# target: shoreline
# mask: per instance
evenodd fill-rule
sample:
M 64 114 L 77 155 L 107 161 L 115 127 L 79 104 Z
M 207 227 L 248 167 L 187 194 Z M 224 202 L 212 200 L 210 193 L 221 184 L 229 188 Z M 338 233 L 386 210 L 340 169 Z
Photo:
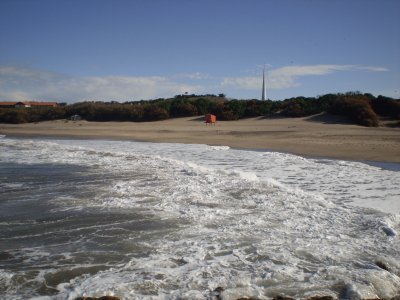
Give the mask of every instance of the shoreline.
M 208 145 L 210 146 L 226 146 L 231 148 L 235 150 L 250 151 L 271 152 L 275 152 L 294 155 L 300 156 L 309 159 L 319 159 L 340 160 L 352 162 L 357 162 L 381 168 L 387 170 L 396 171 L 400 171 L 400 162 L 383 161 L 365 160 L 359 159 L 339 158 L 327 156 L 314 155 L 302 154 L 297 154 L 292 152 L 281 150 L 266 149 L 260 148 L 254 148 L 232 147 L 225 145 Z M 156 142 L 140 140 L 103 137 L 88 137 L 78 136 L 80 137 L 72 136 L 64 136 L 42 135 L 44 136 L 36 135 L 24 135 L 9 135 L 4 137 L 6 137 L 18 139 L 21 138 L 25 139 L 26 138 L 50 140 L 54 139 L 65 140 L 83 140 L 124 141 L 140 142 L 155 143 L 165 143 L 163 142 Z M 184 143 L 177 143 L 180 144 L 186 144 Z M 209 144 L 202 144 L 205 145 Z
M 57 120 L 37 123 L 13 124 L 0 124 L 0 135 L 4 135 L 9 137 L 87 139 L 124 140 L 144 142 L 167 143 L 202 144 L 214 146 L 227 146 L 238 149 L 274 151 L 316 158 L 328 158 L 377 163 L 400 163 L 400 128 L 372 127 L 366 127 L 350 124 L 344 124 L 335 118 L 327 116 L 323 121 L 314 122 L 312 117 L 304 118 L 288 118 L 276 119 L 254 118 L 235 121 L 220 121 L 214 126 L 206 126 L 199 117 L 171 119 L 163 121 L 136 123 L 132 122 L 96 122 Z

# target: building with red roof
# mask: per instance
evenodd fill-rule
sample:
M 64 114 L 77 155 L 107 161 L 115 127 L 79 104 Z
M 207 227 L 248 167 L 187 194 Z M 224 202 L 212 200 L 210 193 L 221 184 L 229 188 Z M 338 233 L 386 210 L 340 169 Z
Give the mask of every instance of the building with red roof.
M 49 107 L 54 107 L 58 106 L 58 103 L 56 102 L 47 102 L 27 101 L 23 101 L 21 102 L 0 102 L 0 108 L 22 108 Z

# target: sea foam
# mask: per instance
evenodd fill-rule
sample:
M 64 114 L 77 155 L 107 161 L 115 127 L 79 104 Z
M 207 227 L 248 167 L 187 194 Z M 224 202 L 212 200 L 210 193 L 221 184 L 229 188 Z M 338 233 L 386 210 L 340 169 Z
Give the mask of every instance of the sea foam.
M 17 263 L 2 266 L 7 284 L 0 280 L 0 290 L 11 299 L 29 295 L 46 297 L 46 292 L 54 292 L 53 299 L 71 299 L 83 295 L 99 296 L 111 294 L 128 299 L 153 299 L 210 298 L 216 290 L 223 299 L 236 299 L 242 297 L 270 298 L 280 294 L 303 298 L 319 294 L 355 298 L 390 298 L 400 292 L 400 270 L 399 215 L 376 209 L 386 201 L 399 195 L 399 173 L 356 162 L 310 159 L 282 153 L 237 150 L 211 151 L 207 145 L 160 144 L 128 142 L 56 140 L 45 140 L 1 139 L 0 163 L 13 165 L 8 168 L 16 172 L 0 174 L 5 180 L 3 194 L 14 201 L 0 202 L 2 209 L 3 250 L 12 254 Z M 18 183 L 36 188 L 32 195 L 18 192 Z M 367 196 L 375 204 L 368 207 L 359 205 Z M 50 291 L 38 292 L 39 288 L 47 280 Z M 33 209 L 39 205 L 41 214 L 39 218 Z M 25 212 L 23 216 L 13 214 L 17 210 Z

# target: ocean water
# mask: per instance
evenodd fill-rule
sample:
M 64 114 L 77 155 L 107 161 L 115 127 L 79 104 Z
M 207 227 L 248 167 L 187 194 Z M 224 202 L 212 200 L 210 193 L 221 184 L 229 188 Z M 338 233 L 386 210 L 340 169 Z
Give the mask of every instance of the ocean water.
M 400 167 L 396 163 L 385 167 L 357 162 L 302 157 L 278 152 L 250 151 L 203 145 L 163 144 L 120 141 L 36 139 L 18 139 L 2 137 L 0 141 L 0 291 L 1 299 L 74 299 L 79 296 L 115 295 L 123 299 L 234 299 L 242 297 L 269 299 L 280 294 L 298 298 L 327 295 L 342 299 L 389 298 L 400 294 Z

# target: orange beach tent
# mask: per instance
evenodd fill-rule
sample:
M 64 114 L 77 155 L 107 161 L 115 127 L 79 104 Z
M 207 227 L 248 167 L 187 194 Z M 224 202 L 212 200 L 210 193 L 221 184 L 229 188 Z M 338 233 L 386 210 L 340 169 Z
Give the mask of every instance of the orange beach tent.
M 216 116 L 211 114 L 206 114 L 205 117 L 205 121 L 206 125 L 210 124 L 214 124 L 215 126 L 216 120 Z

